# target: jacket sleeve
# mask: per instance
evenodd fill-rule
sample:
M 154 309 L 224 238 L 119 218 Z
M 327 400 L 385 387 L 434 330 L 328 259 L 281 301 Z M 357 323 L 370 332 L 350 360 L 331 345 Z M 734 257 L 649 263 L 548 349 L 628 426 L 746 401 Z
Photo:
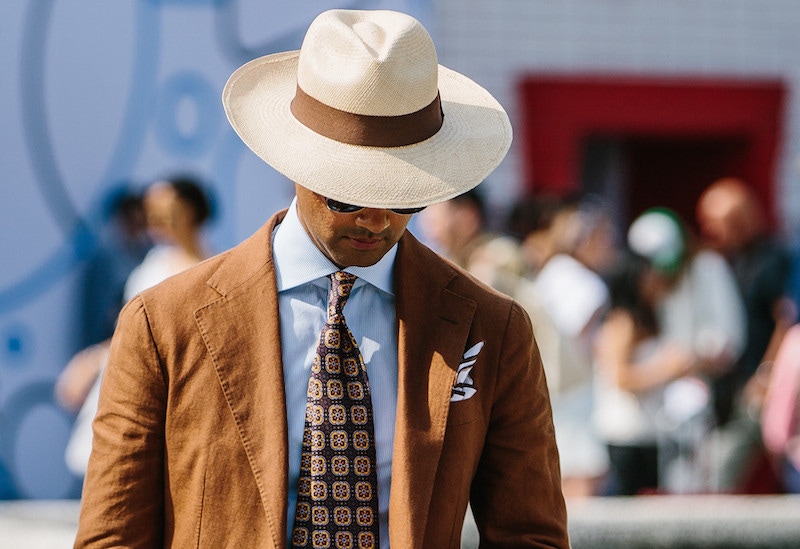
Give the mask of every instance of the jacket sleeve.
M 164 488 L 164 425 L 166 398 L 165 378 L 143 302 L 137 296 L 123 309 L 113 340 L 108 364 L 103 375 L 97 413 L 93 425 L 92 451 L 84 484 L 80 517 L 75 547 L 116 547 L 139 548 L 163 546 Z
M 514 303 L 503 335 L 489 422 L 484 446 L 471 491 L 471 506 L 480 535 L 480 548 L 569 547 L 565 502 L 561 490 L 560 468 L 548 392 L 541 360 L 528 317 L 518 304 Z

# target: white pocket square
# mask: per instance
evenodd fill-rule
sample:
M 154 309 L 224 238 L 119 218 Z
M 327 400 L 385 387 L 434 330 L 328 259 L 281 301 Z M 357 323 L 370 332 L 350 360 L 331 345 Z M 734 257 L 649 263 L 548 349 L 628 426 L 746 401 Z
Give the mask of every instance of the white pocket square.
M 452 389 L 451 402 L 456 402 L 466 400 L 470 398 L 477 392 L 470 374 L 485 341 L 481 341 L 468 349 L 464 354 L 462 361 L 459 365 L 457 371 L 457 377 L 454 385 Z

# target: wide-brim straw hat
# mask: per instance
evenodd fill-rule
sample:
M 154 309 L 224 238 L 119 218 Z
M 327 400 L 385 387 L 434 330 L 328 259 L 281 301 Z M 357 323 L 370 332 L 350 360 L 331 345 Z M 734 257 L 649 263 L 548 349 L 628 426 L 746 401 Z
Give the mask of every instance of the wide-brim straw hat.
M 355 205 L 377 208 L 406 208 L 421 207 L 452 198 L 478 185 L 499 165 L 510 147 L 513 132 L 506 112 L 489 92 L 464 75 L 439 65 L 433 42 L 424 27 L 410 15 L 391 11 L 330 10 L 319 15 L 309 27 L 300 50 L 267 55 L 248 62 L 233 73 L 223 91 L 223 103 L 229 121 L 242 140 L 258 156 L 294 182 L 321 195 Z

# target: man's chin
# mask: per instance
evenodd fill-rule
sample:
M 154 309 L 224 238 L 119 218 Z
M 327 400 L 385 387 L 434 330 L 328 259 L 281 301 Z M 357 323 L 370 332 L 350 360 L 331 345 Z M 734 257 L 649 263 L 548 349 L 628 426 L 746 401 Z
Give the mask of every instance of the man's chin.
M 350 266 L 363 267 L 369 267 L 379 262 L 386 252 L 382 250 L 373 250 L 368 252 L 361 251 L 352 253 L 344 254 L 337 258 L 334 258 L 334 262 L 342 268 L 345 268 Z

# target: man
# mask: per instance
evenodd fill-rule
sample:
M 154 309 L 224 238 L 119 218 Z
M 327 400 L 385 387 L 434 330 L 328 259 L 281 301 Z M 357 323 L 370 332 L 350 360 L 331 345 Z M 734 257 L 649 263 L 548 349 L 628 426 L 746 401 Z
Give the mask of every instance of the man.
M 728 177 L 715 181 L 702 193 L 697 204 L 697 220 L 705 243 L 723 255 L 731 266 L 742 294 L 747 314 L 747 335 L 745 347 L 736 367 L 723 381 L 728 383 L 720 411 L 722 424 L 729 419 L 735 399 L 762 362 L 772 361 L 783 336 L 796 319 L 795 307 L 788 295 L 788 285 L 791 269 L 791 257 L 787 250 L 769 235 L 763 209 L 754 190 L 742 180 Z
M 769 234 L 762 204 L 754 190 L 742 179 L 727 177 L 715 181 L 702 193 L 697 203 L 696 216 L 705 243 L 723 255 L 730 265 L 741 293 L 746 315 L 746 337 L 741 356 L 730 370 L 714 381 L 713 388 L 716 417 L 719 424 L 720 476 L 722 487 L 730 490 L 763 492 L 762 483 L 771 476 L 769 468 L 758 462 L 761 450 L 761 436 L 757 415 L 752 412 L 760 407 L 765 396 L 770 370 L 784 335 L 797 319 L 797 307 L 789 295 L 788 286 L 792 267 L 790 253 Z
M 470 80 L 438 65 L 431 38 L 416 20 L 400 13 L 335 10 L 321 14 L 310 26 L 300 52 L 281 53 L 254 60 L 235 71 L 222 94 L 229 120 L 250 149 L 296 183 L 296 200 L 241 245 L 133 298 L 121 316 L 102 390 L 76 545 L 80 547 L 336 547 L 457 548 L 468 502 L 472 508 L 484 547 L 568 547 L 565 511 L 546 384 L 529 321 L 520 307 L 442 260 L 405 230 L 413 212 L 476 186 L 502 159 L 512 140 L 508 119 L 496 100 Z M 346 397 L 359 403 L 340 413 L 333 408 Z M 342 377 L 321 379 L 320 374 L 340 375 L 351 375 L 344 397 Z M 323 431 L 338 422 L 361 429 Z M 324 476 L 364 475 L 354 483 Z
M 593 359 L 594 341 L 609 304 L 609 292 L 603 276 L 612 260 L 615 247 L 610 219 L 600 204 L 588 197 L 583 199 L 572 198 L 561 201 L 551 226 L 552 252 L 529 283 L 521 285 L 515 297 L 528 311 L 540 340 L 549 385 L 558 445 L 562 455 L 561 466 L 563 491 L 567 497 L 595 495 L 608 472 L 608 457 L 606 448 L 598 437 L 591 419 L 594 399 Z M 542 328 L 547 326 L 544 318 L 550 318 L 552 329 L 544 342 Z

